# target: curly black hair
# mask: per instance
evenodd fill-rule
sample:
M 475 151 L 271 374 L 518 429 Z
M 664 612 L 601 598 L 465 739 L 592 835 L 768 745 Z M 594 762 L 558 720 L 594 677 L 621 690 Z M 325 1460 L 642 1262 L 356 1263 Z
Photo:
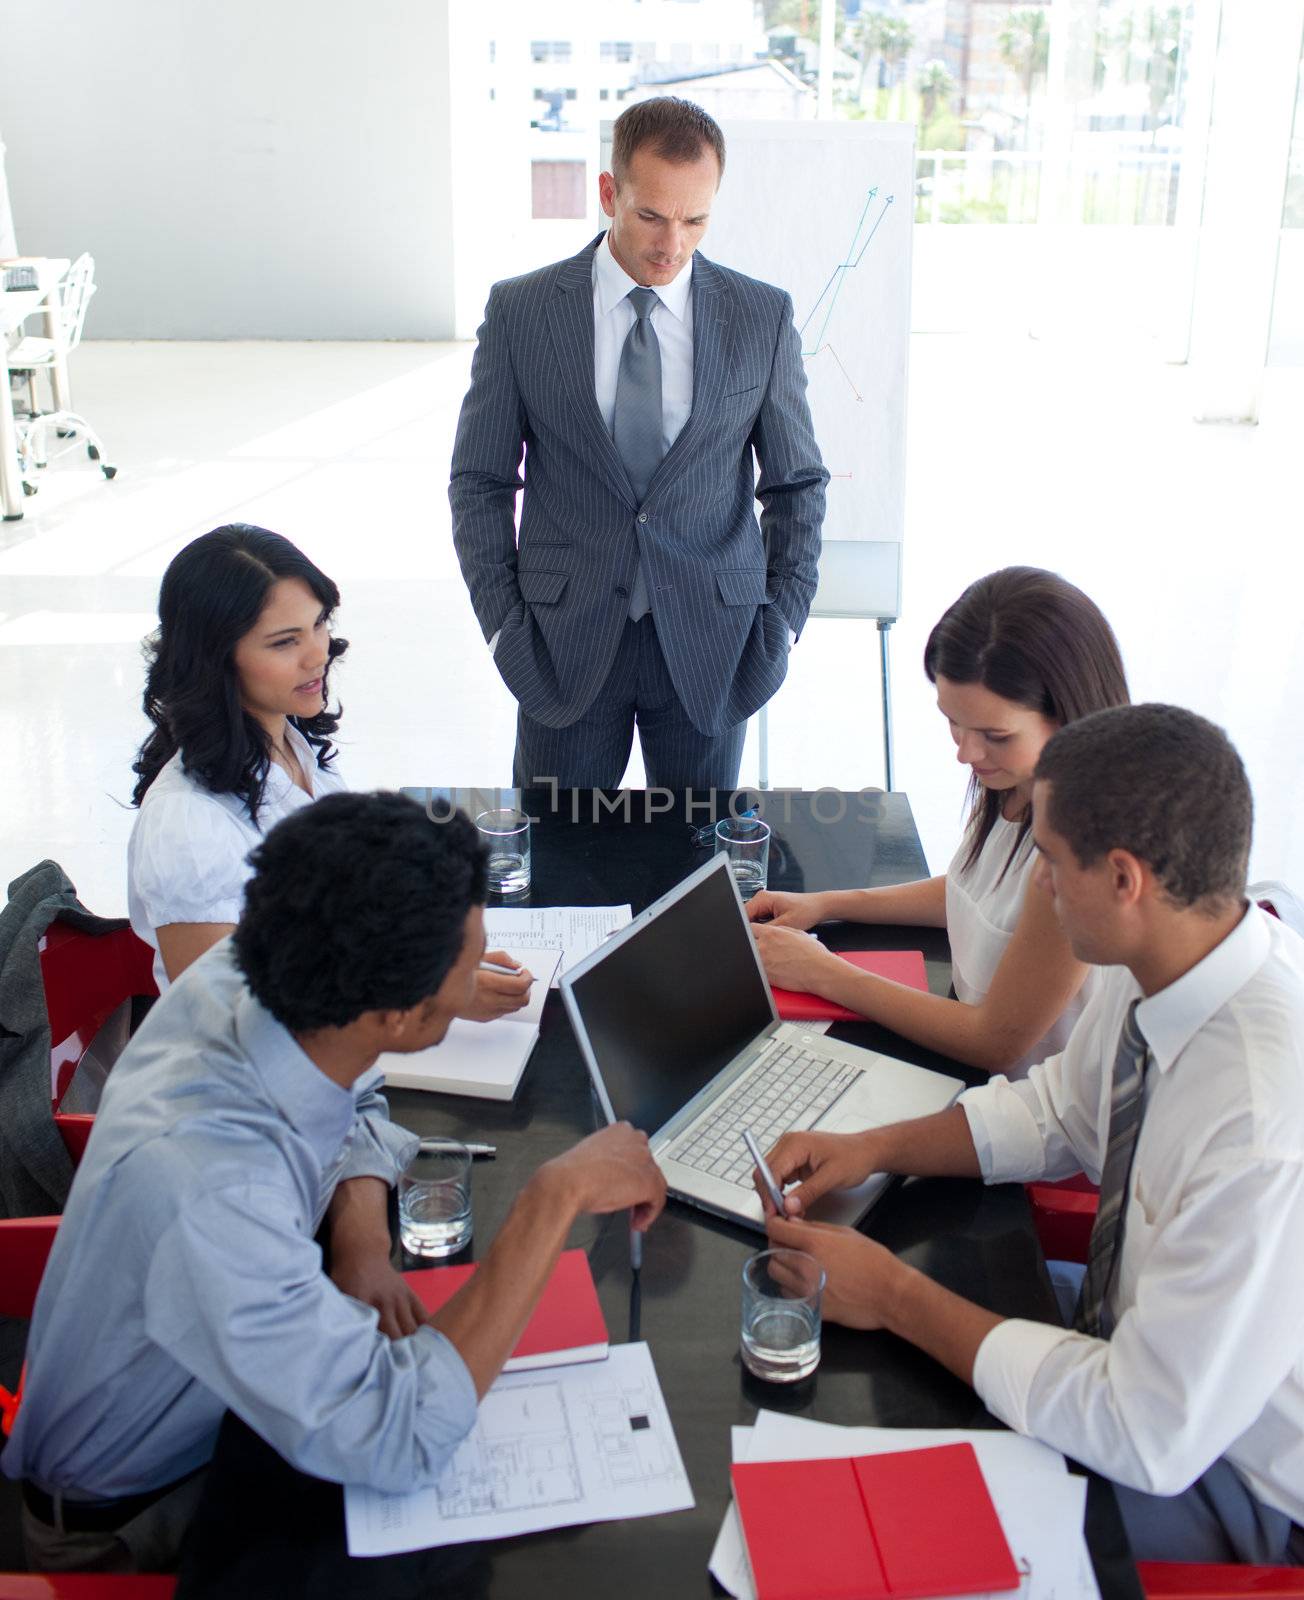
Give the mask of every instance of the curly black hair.
M 267 733 L 242 705 L 233 655 L 238 641 L 255 626 L 275 582 L 288 578 L 303 579 L 321 604 L 327 620 L 340 603 L 339 589 L 289 539 L 253 525 L 231 524 L 216 528 L 192 541 L 173 558 L 163 577 L 158 603 L 160 626 L 146 642 L 147 676 L 142 707 L 153 726 L 132 767 L 138 778 L 131 802 L 138 807 L 160 770 L 179 750 L 185 770 L 213 793 L 239 795 L 256 824 L 270 766 Z M 289 718 L 315 750 L 318 767 L 326 768 L 335 754 L 328 737 L 338 728 L 339 713 L 324 708 L 314 716 Z M 330 666 L 347 650 L 347 640 L 332 638 L 323 679 L 323 697 L 327 694 Z
M 429 812 L 401 794 L 333 793 L 279 821 L 250 855 L 256 872 L 246 885 L 242 915 L 233 937 L 236 960 L 255 998 L 288 1030 L 298 1033 L 345 1026 L 370 1010 L 406 1010 L 434 996 L 461 953 L 468 912 L 485 899 L 487 853 L 471 821 L 459 810 Z
M 1239 755 L 1222 729 L 1191 711 L 1169 705 L 1149 703 L 1097 712 L 1058 731 L 1042 749 L 1035 776 L 1050 786 L 1046 821 L 1069 846 L 1081 867 L 1089 867 L 1113 849 L 1123 849 L 1148 865 L 1169 902 L 1184 908 L 1199 907 L 1212 913 L 1244 897 L 1254 810 L 1249 782 Z

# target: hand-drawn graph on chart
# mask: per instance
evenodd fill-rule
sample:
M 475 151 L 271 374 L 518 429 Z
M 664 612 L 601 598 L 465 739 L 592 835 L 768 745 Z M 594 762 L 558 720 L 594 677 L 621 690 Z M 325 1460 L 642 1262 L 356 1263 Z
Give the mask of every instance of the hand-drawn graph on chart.
M 682 1472 L 660 1429 L 652 1425 L 661 1401 L 640 1383 L 596 1373 L 580 1392 L 567 1392 L 560 1380 L 543 1378 L 517 1387 L 491 1389 L 480 1404 L 477 1426 L 455 1453 L 436 1486 L 440 1517 L 457 1518 L 577 1503 L 586 1493 L 581 1458 L 592 1489 L 617 1489 L 677 1476 Z
M 842 320 L 856 317 L 856 274 L 872 272 L 874 244 L 895 200 L 894 193 L 882 194 L 876 184 L 864 195 L 847 248 L 828 276 L 815 301 L 798 326 L 808 383 L 808 397 L 824 457 L 832 479 L 849 481 L 869 466 L 866 449 L 873 426 L 863 415 L 857 419 L 853 408 L 864 406 L 869 379 L 855 370 L 857 362 L 847 346 L 839 350 L 835 317 L 842 302 Z

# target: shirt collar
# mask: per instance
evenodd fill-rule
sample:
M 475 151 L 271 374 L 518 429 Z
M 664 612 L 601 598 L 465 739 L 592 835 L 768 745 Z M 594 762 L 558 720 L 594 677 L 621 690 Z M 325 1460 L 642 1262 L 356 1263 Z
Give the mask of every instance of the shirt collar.
M 609 230 L 594 252 L 593 279 L 599 316 L 605 316 L 638 285 L 612 255 Z M 692 286 L 692 257 L 669 284 L 652 286 L 664 308 L 682 322 L 685 318 Z
M 1203 959 L 1173 983 L 1138 1004 L 1137 1019 L 1156 1066 L 1165 1073 L 1200 1029 L 1238 992 L 1263 963 L 1269 952 L 1270 938 L 1263 912 L 1251 903 L 1235 928 Z
M 260 1004 L 247 987 L 242 987 L 235 1008 L 235 1033 L 240 1046 L 285 1121 L 309 1142 L 323 1167 L 335 1159 L 351 1128 L 355 1113 L 355 1093 L 333 1082 L 313 1063 L 287 1029 Z

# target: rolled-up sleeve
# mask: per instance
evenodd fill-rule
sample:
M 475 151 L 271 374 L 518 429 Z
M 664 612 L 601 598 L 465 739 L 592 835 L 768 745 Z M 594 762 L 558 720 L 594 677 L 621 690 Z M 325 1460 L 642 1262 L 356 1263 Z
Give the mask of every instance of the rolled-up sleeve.
M 477 1399 L 472 1378 L 453 1344 L 428 1325 L 407 1339 L 391 1340 L 379 1333 L 377 1313 L 342 1294 L 322 1272 L 320 1250 L 287 1219 L 286 1194 L 273 1187 L 234 1185 L 190 1203 L 160 1238 L 152 1257 L 145 1288 L 145 1319 L 148 1336 L 297 1468 L 331 1481 L 365 1483 L 383 1491 L 399 1492 L 432 1484 L 476 1418 Z
M 355 1088 L 356 1119 L 336 1182 L 358 1177 L 377 1177 L 392 1186 L 415 1155 L 420 1143 L 418 1136 L 390 1121 L 387 1103 L 380 1091 L 384 1075 L 377 1069 L 361 1078 Z

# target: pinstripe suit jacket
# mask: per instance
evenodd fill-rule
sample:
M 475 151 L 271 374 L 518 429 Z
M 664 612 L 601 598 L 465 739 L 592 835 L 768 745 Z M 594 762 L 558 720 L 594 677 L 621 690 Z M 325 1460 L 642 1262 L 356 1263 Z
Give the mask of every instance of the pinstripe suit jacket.
M 787 293 L 693 256 L 693 405 L 690 417 L 658 468 L 640 505 L 598 409 L 595 393 L 592 258 L 599 238 L 573 258 L 493 286 L 453 447 L 450 495 L 455 546 L 485 639 L 501 631 L 494 662 L 526 713 L 547 726 L 568 727 L 584 713 L 607 679 L 623 630 L 641 550 L 658 637 L 679 698 L 695 726 L 713 735 L 743 720 L 772 696 L 786 675 L 789 629 L 800 633 L 814 594 L 827 479 L 810 424 L 799 341 Z M 518 545 L 513 511 L 524 487 Z

